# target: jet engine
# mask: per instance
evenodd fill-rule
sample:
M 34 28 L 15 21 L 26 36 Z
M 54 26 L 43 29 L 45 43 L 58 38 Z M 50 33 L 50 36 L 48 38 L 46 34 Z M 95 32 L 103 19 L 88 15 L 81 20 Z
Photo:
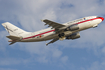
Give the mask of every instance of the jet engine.
M 75 39 L 80 38 L 80 34 L 79 33 L 75 33 L 71 35 L 66 37 L 66 39 L 73 39 L 71 40 Z
M 79 28 L 78 24 L 75 24 L 70 26 L 65 30 L 70 31 L 72 31 L 80 29 Z

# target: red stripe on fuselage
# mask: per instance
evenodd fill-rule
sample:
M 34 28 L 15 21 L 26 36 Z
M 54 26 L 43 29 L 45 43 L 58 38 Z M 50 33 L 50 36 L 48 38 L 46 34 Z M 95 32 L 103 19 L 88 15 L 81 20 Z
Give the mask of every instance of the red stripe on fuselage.
M 52 31 L 48 31 L 37 35 L 25 38 L 21 39 L 23 40 L 32 38 L 38 36 L 49 33 L 54 31 L 56 30 L 50 30 Z M 98 19 L 101 19 L 99 18 L 95 18 L 87 20 L 80 22 L 79 22 L 75 24 L 80 24 L 86 22 Z
M 31 38 L 38 36 L 49 33 L 54 31 L 56 30 L 50 30 L 52 31 L 48 31 L 37 35 L 25 38 L 23 38 L 23 40 Z
M 80 22 L 79 22 L 75 24 L 80 24 L 86 22 L 98 19 L 101 19 L 99 18 L 95 18 L 87 20 Z

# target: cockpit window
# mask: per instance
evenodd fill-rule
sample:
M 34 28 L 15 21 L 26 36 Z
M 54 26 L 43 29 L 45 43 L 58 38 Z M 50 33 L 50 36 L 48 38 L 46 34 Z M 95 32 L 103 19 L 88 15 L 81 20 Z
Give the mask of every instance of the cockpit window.
M 96 18 L 100 18 L 98 15 Z
M 86 18 L 83 19 L 86 20 Z

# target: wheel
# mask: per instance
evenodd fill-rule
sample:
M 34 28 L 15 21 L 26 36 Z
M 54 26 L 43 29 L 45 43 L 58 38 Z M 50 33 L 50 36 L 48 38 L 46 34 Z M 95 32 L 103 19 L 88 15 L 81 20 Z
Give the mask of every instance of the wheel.
M 66 34 L 62 33 L 58 35 L 60 37 L 64 37 L 65 35 Z

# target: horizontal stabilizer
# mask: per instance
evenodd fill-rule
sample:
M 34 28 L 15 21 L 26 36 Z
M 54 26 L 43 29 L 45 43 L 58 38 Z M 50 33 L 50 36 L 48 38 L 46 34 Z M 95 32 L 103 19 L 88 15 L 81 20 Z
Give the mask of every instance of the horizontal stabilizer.
M 8 45 L 11 45 L 17 42 L 12 42 Z
M 12 40 L 21 40 L 23 38 L 21 37 L 13 36 L 9 35 L 11 36 L 5 36 L 8 38 Z

